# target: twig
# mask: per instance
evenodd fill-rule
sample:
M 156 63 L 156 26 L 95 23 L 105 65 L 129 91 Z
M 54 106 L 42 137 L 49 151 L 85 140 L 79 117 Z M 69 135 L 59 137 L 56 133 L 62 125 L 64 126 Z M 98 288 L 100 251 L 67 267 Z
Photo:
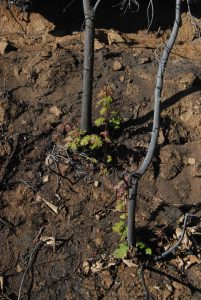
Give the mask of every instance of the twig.
M 184 237 L 186 231 L 188 218 L 191 217 L 195 216 L 195 215 L 187 213 L 184 218 L 183 230 L 181 235 L 178 241 L 169 249 L 158 256 L 154 256 L 154 257 L 151 262 L 156 262 L 162 259 L 163 259 L 170 254 L 171 254 L 178 248 L 182 241 Z M 146 300 L 151 300 L 152 298 L 150 295 L 149 291 L 146 284 L 144 276 L 144 270 L 149 267 L 148 262 L 143 264 L 142 265 L 140 271 L 140 276 L 142 283 L 144 291 L 145 297 Z
M 154 9 L 153 2 L 154 1 L 150 0 L 148 4 L 147 10 L 147 14 L 148 26 L 147 32 L 149 32 L 151 26 L 153 21 L 154 15 Z M 149 17 L 149 11 L 151 8 L 151 20 Z
M 178 241 L 169 249 L 161 254 L 162 255 L 156 256 L 154 257 L 153 261 L 155 261 L 155 262 L 164 258 L 170 254 L 171 254 L 178 248 L 182 241 L 184 237 L 186 230 L 188 218 L 191 217 L 196 216 L 192 214 L 188 214 L 188 212 L 185 216 L 184 220 L 183 229 L 182 233 Z
M 18 294 L 18 296 L 17 300 L 20 300 L 21 296 L 21 293 L 25 278 L 26 275 L 30 268 L 32 267 L 34 260 L 35 259 L 38 252 L 41 246 L 45 244 L 45 242 L 40 240 L 35 246 L 33 250 L 30 255 L 28 263 L 21 280 L 20 286 Z
M 144 275 L 144 272 L 146 268 L 146 264 L 144 263 L 143 263 L 139 271 L 140 278 L 142 283 L 143 288 L 145 297 L 146 300 L 151 300 L 153 299 L 150 295 L 149 291 L 147 287 Z
M 192 14 L 191 11 L 190 4 L 189 0 L 185 0 L 187 1 L 188 10 L 188 14 L 190 15 L 192 25 L 193 25 L 194 29 L 194 33 L 193 40 L 197 34 L 198 38 L 200 38 L 201 36 L 201 30 L 199 24 L 196 19 Z

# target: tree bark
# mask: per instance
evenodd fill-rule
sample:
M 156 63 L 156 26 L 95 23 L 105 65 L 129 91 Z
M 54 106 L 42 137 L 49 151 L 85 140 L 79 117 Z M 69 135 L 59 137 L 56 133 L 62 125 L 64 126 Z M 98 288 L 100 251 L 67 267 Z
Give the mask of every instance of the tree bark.
M 84 52 L 83 87 L 82 104 L 81 115 L 81 130 L 88 132 L 91 130 L 92 126 L 92 101 L 93 79 L 94 57 L 94 44 L 95 24 L 94 26 L 95 15 L 94 10 L 90 3 L 90 0 L 83 0 L 83 4 L 85 17 L 85 37 Z
M 150 144 L 149 145 L 147 153 L 141 165 L 138 170 L 134 172 L 131 176 L 131 187 L 129 195 L 128 212 L 128 244 L 134 247 L 136 242 L 135 231 L 135 212 L 137 197 L 137 189 L 138 181 L 144 174 L 147 170 L 153 158 L 157 143 L 159 131 L 160 123 L 160 105 L 161 95 L 163 87 L 163 80 L 165 68 L 168 61 L 169 56 L 173 47 L 178 34 L 179 28 L 181 21 L 181 0 L 176 0 L 176 7 L 175 20 L 173 28 L 169 39 L 166 44 L 161 57 L 159 64 L 155 90 L 155 99 L 154 112 L 153 125 Z

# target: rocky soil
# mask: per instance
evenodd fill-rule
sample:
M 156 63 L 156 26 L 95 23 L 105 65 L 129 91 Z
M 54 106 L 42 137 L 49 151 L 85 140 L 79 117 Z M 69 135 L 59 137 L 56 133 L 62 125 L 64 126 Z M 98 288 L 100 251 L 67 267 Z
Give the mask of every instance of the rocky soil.
M 117 137 L 118 146 L 117 157 L 120 166 L 118 176 L 114 165 L 106 174 L 90 169 L 85 177 L 66 160 L 56 160 L 56 154 L 65 155 L 63 129 L 67 123 L 79 126 L 82 91 L 83 32 L 73 30 L 71 34 L 57 35 L 50 32 L 55 29 L 55 23 L 36 11 L 28 16 L 14 7 L 9 10 L 2 4 L 0 10 L 0 167 L 0 291 L 2 299 L 18 299 L 23 273 L 25 277 L 21 289 L 20 299 L 54 300 L 73 299 L 144 299 L 144 293 L 139 272 L 143 257 L 130 257 L 123 261 L 114 259 L 113 254 L 119 243 L 118 235 L 113 232 L 112 227 L 119 217 L 116 207 L 116 186 L 122 181 L 119 177 L 122 173 L 135 170 L 145 155 L 150 139 L 153 111 L 153 99 L 155 79 L 162 46 L 169 34 L 169 29 L 158 26 L 158 30 L 148 33 L 142 28 L 134 33 L 120 32 L 115 28 L 97 29 L 95 47 L 94 104 L 94 120 L 97 116 L 96 102 L 101 92 L 109 88 L 114 100 L 114 108 L 121 115 L 122 125 Z M 201 277 L 200 256 L 201 228 L 200 224 L 201 208 L 201 49 L 200 39 L 196 35 L 190 16 L 183 12 L 181 30 L 166 70 L 161 109 L 161 129 L 156 154 L 152 165 L 140 182 L 136 219 L 139 239 L 151 246 L 154 253 L 158 253 L 167 249 L 178 239 L 185 213 L 191 213 L 196 216 L 189 224 L 186 237 L 178 250 L 165 261 L 159 262 L 145 272 L 146 285 L 154 299 L 201 299 Z

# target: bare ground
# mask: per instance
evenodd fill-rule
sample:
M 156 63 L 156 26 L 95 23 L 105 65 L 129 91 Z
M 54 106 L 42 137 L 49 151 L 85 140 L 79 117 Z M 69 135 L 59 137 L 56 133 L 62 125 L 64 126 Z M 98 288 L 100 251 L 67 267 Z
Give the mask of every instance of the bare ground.
M 0 57 L 0 162 L 1 166 L 0 175 L 0 274 L 4 280 L 2 293 L 12 299 L 17 299 L 21 281 L 32 252 L 36 249 L 38 232 L 44 237 L 52 237 L 56 239 L 56 249 L 46 243 L 38 248 L 31 268 L 27 271 L 21 293 L 21 299 L 143 299 L 144 293 L 138 271 L 141 264 L 140 258 L 129 260 L 130 266 L 111 257 L 119 242 L 117 236 L 111 228 L 118 218 L 118 214 L 115 210 L 115 186 L 121 181 L 115 171 L 115 166 L 105 175 L 101 175 L 95 170 L 80 179 L 76 171 L 61 163 L 49 165 L 47 159 L 55 149 L 55 145 L 63 145 L 64 136 L 62 129 L 66 123 L 79 124 L 82 89 L 83 34 L 79 32 L 62 37 L 55 37 L 48 33 L 54 26 L 38 14 L 31 14 L 29 23 L 22 20 L 20 13 L 17 24 L 8 11 L 2 10 L 1 27 L 2 40 L 7 44 Z M 184 13 L 181 31 L 166 71 L 162 103 L 161 129 L 157 151 L 152 165 L 140 182 L 137 212 L 137 226 L 139 238 L 150 245 L 155 253 L 159 253 L 176 241 L 175 228 L 182 228 L 182 217 L 186 212 L 196 214 L 195 220 L 189 224 L 188 239 L 177 252 L 166 261 L 158 263 L 145 273 L 146 283 L 154 299 L 201 299 L 200 236 L 201 160 L 200 156 L 201 144 L 201 51 L 199 39 L 191 40 L 192 33 L 188 17 Z M 117 153 L 121 172 L 135 170 L 143 158 L 149 143 L 153 111 L 153 94 L 160 47 L 168 35 L 168 30 L 159 35 L 142 31 L 132 34 L 120 34 L 124 39 L 124 43 L 108 45 L 108 30 L 98 29 L 95 62 L 94 102 L 100 92 L 109 86 L 113 93 L 115 108 L 123 119 L 122 128 L 117 137 L 119 147 Z M 54 213 L 41 198 L 49 201 L 58 208 L 58 214 Z M 121 71 L 114 70 L 114 61 L 120 62 L 122 66 Z M 94 115 L 98 116 L 94 103 Z M 61 176 L 56 175 L 57 170 Z

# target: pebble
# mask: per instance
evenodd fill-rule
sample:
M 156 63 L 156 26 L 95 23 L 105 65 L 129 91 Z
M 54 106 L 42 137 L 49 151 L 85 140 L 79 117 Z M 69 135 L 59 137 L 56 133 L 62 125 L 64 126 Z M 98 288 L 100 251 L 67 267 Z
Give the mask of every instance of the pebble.
M 123 67 L 121 63 L 120 62 L 116 60 L 115 62 L 114 60 L 113 69 L 113 70 L 117 71 L 121 71 Z
M 7 48 L 9 45 L 9 43 L 5 41 L 1 41 L 0 44 L 0 54 L 3 56 L 6 52 Z

